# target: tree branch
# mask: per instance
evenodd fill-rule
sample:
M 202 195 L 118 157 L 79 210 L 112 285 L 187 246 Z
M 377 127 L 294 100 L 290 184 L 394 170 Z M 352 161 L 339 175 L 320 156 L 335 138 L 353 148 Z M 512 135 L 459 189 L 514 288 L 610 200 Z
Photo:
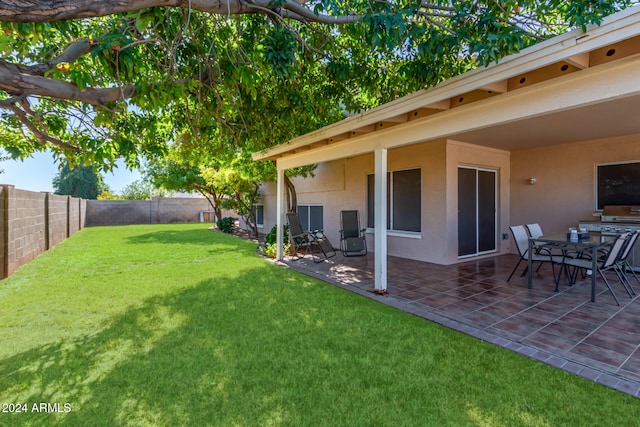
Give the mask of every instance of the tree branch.
M 0 61 L 0 89 L 12 95 L 18 96 L 23 95 L 48 97 L 58 99 L 73 100 L 97 106 L 102 106 L 107 103 L 130 98 L 135 94 L 135 85 L 127 85 L 122 87 L 106 88 L 88 88 L 81 90 L 74 84 L 48 78 L 37 75 L 33 75 L 22 73 L 16 73 L 14 69 L 15 65 L 4 61 Z
M 9 22 L 47 22 L 104 16 L 135 11 L 152 7 L 173 7 L 199 11 L 216 15 L 264 14 L 264 7 L 277 12 L 280 16 L 305 22 L 309 21 L 333 24 L 344 24 L 357 21 L 360 17 L 355 15 L 351 16 L 345 16 L 317 15 L 302 2 L 291 0 L 287 0 L 276 7 L 270 4 L 271 0 L 134 0 L 130 1 L 114 0 L 66 0 L 28 1 L 0 0 L 0 21 Z
M 46 127 L 42 121 L 42 119 L 30 109 L 26 97 L 15 97 L 8 100 L 0 101 L 0 107 L 13 112 L 15 116 L 36 138 L 41 146 L 44 147 L 49 143 L 66 150 L 77 152 L 83 151 L 80 147 L 66 143 L 57 138 L 53 137 L 46 132 Z M 45 127 L 44 131 L 38 128 L 36 124 L 29 119 L 30 114 L 41 126 Z M 24 109 L 19 108 L 17 104 L 20 104 Z

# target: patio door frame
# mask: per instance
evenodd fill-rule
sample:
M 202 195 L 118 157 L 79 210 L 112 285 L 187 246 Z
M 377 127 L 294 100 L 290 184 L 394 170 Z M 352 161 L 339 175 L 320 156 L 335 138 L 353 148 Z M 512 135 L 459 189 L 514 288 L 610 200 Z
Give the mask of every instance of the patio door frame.
M 458 165 L 457 171 L 458 173 L 458 258 L 460 259 L 482 255 L 497 252 L 498 242 L 498 170 L 492 168 L 464 165 Z M 475 171 L 474 184 L 475 188 L 473 189 L 475 214 L 473 220 L 475 244 L 475 250 L 469 253 L 461 254 L 461 232 L 465 224 L 461 224 L 460 217 L 461 194 L 460 191 L 460 169 L 472 170 Z M 481 250 L 481 218 L 484 213 L 479 210 L 482 204 L 480 191 L 479 176 L 481 172 L 487 172 L 493 174 L 493 243 L 492 248 Z M 485 210 L 484 214 L 487 215 L 489 209 Z

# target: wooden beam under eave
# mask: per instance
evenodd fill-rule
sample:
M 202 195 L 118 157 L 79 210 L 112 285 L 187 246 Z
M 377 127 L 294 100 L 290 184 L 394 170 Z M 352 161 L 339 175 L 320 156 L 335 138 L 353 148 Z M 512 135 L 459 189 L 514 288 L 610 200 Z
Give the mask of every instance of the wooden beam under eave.
M 390 121 L 384 120 L 386 121 L 383 121 L 376 123 L 376 130 L 386 129 L 403 123 L 405 122 L 400 122 Z
M 447 110 L 451 108 L 451 104 L 449 99 L 446 99 L 441 101 L 432 103 L 424 106 L 423 108 L 430 109 L 443 110 Z
M 291 151 L 292 154 L 296 154 L 298 153 L 307 151 L 311 149 L 312 147 L 309 145 L 305 146 L 303 146 L 298 148 Z
M 338 142 L 344 140 L 348 139 L 349 135 L 345 133 L 346 134 L 342 134 L 334 136 L 328 139 L 327 141 L 329 144 Z
M 492 83 L 481 87 L 480 89 L 488 92 L 495 93 L 503 93 L 507 92 L 508 88 L 508 84 L 507 80 L 503 80 L 501 81 Z
M 395 123 L 404 123 L 408 121 L 408 113 L 406 113 L 394 117 L 386 118 L 380 122 Z
M 590 66 L 594 66 L 640 53 L 640 36 L 636 36 L 619 42 L 590 52 Z
M 531 71 L 525 74 L 519 75 L 508 80 L 508 87 L 510 91 L 545 81 L 580 70 L 580 68 L 565 61 L 562 61 L 540 68 Z M 591 65 L 593 65 L 591 59 L 590 61 Z
M 409 113 L 409 121 L 432 115 L 440 112 L 444 110 L 429 108 L 420 108 Z
M 478 89 L 451 98 L 451 104 L 452 108 L 471 103 L 494 96 L 499 94 L 498 92 L 494 92 L 486 90 L 482 90 Z
M 281 153 L 282 154 L 276 154 L 263 159 L 261 160 L 265 160 L 276 161 L 279 159 L 283 158 L 285 155 Z
M 358 136 L 364 134 L 370 133 L 376 130 L 376 124 L 372 124 L 355 129 L 350 132 L 349 133 L 349 137 L 353 137 Z
M 572 65 L 580 69 L 585 69 L 589 67 L 590 65 L 590 53 L 584 53 L 570 57 L 565 60 L 568 64 Z
M 334 141 L 332 141 L 333 138 L 329 139 L 327 139 L 316 142 L 309 145 L 310 148 L 313 149 L 318 147 L 325 146 Z

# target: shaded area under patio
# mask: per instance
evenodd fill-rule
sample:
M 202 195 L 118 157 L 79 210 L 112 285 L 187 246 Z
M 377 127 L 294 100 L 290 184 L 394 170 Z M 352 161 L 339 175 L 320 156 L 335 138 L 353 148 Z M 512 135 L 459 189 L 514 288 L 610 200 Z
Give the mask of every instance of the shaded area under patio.
M 640 396 L 640 293 L 631 300 L 616 279 L 611 281 L 621 304 L 617 305 L 599 277 L 595 304 L 590 301 L 591 282 L 589 276 L 570 287 L 565 276 L 561 280 L 559 292 L 554 292 L 555 286 L 550 266 L 546 265 L 533 275 L 533 289 L 528 289 L 526 276 L 520 277 L 523 266 L 508 284 L 506 280 L 518 257 L 510 254 L 474 260 L 452 265 L 440 265 L 394 257 L 388 257 L 388 295 L 373 294 L 373 255 L 356 258 L 347 258 L 340 255 L 316 265 L 309 257 L 297 261 L 285 260 L 284 264 L 293 269 L 438 323 L 514 351 L 636 397 Z

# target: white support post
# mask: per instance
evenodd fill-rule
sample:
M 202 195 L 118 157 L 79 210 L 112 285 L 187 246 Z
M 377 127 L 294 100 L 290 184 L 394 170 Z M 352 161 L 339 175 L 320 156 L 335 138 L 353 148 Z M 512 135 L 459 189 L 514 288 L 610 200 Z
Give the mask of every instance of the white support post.
M 374 215 L 375 219 L 374 224 L 375 229 L 374 278 L 374 287 L 381 291 L 387 291 L 387 184 L 387 149 L 381 148 L 375 149 L 375 198 Z
M 276 232 L 277 236 L 276 241 L 277 248 L 276 255 L 276 260 L 282 260 L 284 255 L 283 251 L 284 243 L 283 235 L 285 207 L 285 181 L 284 176 L 285 170 L 278 166 L 277 173 L 277 205 Z

